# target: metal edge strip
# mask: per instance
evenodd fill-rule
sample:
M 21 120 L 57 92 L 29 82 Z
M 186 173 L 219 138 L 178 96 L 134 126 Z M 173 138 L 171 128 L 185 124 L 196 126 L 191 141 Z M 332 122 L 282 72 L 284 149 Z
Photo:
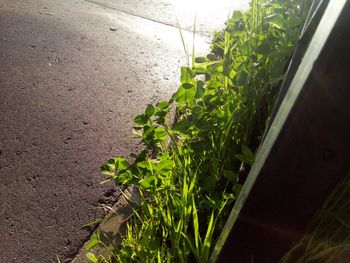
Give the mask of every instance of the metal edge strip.
M 261 147 L 257 154 L 256 159 L 239 196 L 233 208 L 210 257 L 209 262 L 216 262 L 222 247 L 223 247 L 228 236 L 256 180 L 258 175 L 262 168 L 272 148 L 275 143 L 280 132 L 285 124 L 290 112 L 294 105 L 304 85 L 312 70 L 314 64 L 322 50 L 339 16 L 342 11 L 347 0 L 331 0 L 328 5 L 305 54 L 282 103 Z

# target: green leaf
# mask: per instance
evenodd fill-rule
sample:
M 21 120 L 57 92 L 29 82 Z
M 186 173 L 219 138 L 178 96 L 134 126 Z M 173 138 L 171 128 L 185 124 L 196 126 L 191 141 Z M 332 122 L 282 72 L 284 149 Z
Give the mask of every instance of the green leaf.
M 155 109 L 153 105 L 152 104 L 148 104 L 145 111 L 145 115 L 149 117 L 148 118 L 152 116 L 153 116 L 153 115 L 155 111 Z
M 292 46 L 284 46 L 279 48 L 278 48 L 270 52 L 269 55 L 270 59 L 279 59 L 288 58 L 292 53 L 294 49 L 294 47 Z
M 149 119 L 147 115 L 143 114 L 139 115 L 134 118 L 134 123 L 138 125 L 141 125 L 142 126 L 147 124 Z
M 199 222 L 198 217 L 197 210 L 194 197 L 192 194 L 192 210 L 193 224 L 195 240 L 195 244 L 197 251 L 199 247 L 200 238 L 199 229 Z
M 271 7 L 274 5 L 274 1 L 269 1 L 267 2 L 263 4 L 262 3 L 262 7 L 268 7 L 266 8 Z
M 224 63 L 223 70 L 223 75 L 229 77 L 233 78 L 232 77 L 236 74 L 234 70 L 233 71 L 233 67 L 232 63 L 226 62 L 228 63 Z
M 238 86 L 248 86 L 249 84 L 250 76 L 249 78 L 249 73 L 247 71 L 241 70 L 239 71 L 238 71 L 234 78 L 235 79 Z
M 154 127 L 152 126 L 148 126 L 148 125 L 144 127 L 143 139 L 144 138 L 146 140 L 152 140 L 154 133 Z
M 107 163 L 101 166 L 101 173 L 103 174 L 112 177 L 108 179 L 116 179 L 118 182 L 123 183 L 128 182 L 132 177 L 132 175 L 128 174 L 127 170 L 126 170 L 130 165 L 126 160 L 125 158 L 121 157 L 116 157 L 118 158 L 111 159 L 107 161 Z M 118 175 L 117 177 L 115 176 Z
M 247 163 L 252 164 L 254 162 L 254 158 L 255 158 L 253 153 L 247 146 L 243 145 L 242 148 L 242 152 L 246 160 L 249 160 L 249 162 Z
M 287 26 L 288 28 L 292 28 L 300 25 L 303 21 L 301 18 L 293 15 L 292 15 L 288 18 L 287 22 Z
M 196 63 L 203 63 L 208 61 L 206 57 L 196 57 L 195 60 Z
M 192 110 L 192 118 L 196 120 L 197 120 L 201 119 L 204 115 L 204 112 L 203 107 L 202 107 L 198 105 L 197 105 L 193 107 Z
M 210 248 L 212 243 L 212 238 L 215 226 L 214 225 L 214 210 L 211 215 L 210 220 L 208 224 L 206 235 L 203 244 L 201 253 L 202 261 L 200 262 L 207 262 L 209 257 Z
M 277 13 L 279 14 L 274 14 L 267 16 L 264 18 L 265 22 L 266 22 L 271 25 L 279 29 L 285 29 L 287 24 L 282 15 L 282 14 Z
M 242 146 L 242 154 L 239 154 L 235 155 L 237 159 L 250 165 L 250 167 L 253 163 L 255 158 L 253 153 L 247 146 L 243 145 Z
M 88 244 L 87 243 L 86 250 L 90 250 L 91 249 L 97 245 L 99 244 L 99 240 L 96 238 L 92 239 Z
M 161 101 L 157 103 L 156 106 L 157 107 L 161 109 L 165 109 L 169 106 L 169 102 L 167 101 Z
M 256 51 L 257 53 L 265 56 L 268 55 L 271 49 L 271 44 L 272 44 L 270 39 L 266 39 L 262 40 L 260 44 L 257 46 Z
M 172 160 L 163 160 L 159 162 L 156 167 L 158 171 L 168 171 L 172 170 L 173 166 L 173 164 L 174 164 Z
M 89 252 L 86 254 L 86 256 L 90 261 L 94 263 L 98 263 L 98 259 L 93 253 Z
M 117 178 L 116 176 L 116 182 L 120 184 L 127 185 L 128 185 L 133 178 L 133 174 L 129 170 L 119 171 Z
M 230 22 L 234 22 L 239 21 L 242 17 L 243 15 L 241 11 L 235 10 L 237 11 L 234 11 L 231 17 Z
M 164 140 L 166 139 L 168 135 L 167 131 L 163 128 L 162 127 L 158 127 L 154 129 L 154 134 L 156 138 L 159 142 Z
M 188 67 L 183 67 L 185 66 L 181 67 L 181 75 L 180 79 L 182 84 L 184 83 L 188 83 L 192 82 L 195 76 L 194 72 Z
M 114 176 L 115 174 L 115 168 L 113 167 L 111 167 L 107 164 L 103 164 L 100 168 L 101 173 L 108 176 Z
M 196 99 L 203 97 L 204 93 L 205 93 L 204 82 L 200 80 L 198 81 L 197 82 L 197 88 L 195 98 L 198 98 Z
M 129 164 L 125 158 L 121 157 L 116 157 L 118 158 L 114 158 L 115 168 L 117 170 L 123 170 L 129 167 Z
M 196 95 L 196 88 L 193 84 L 187 83 L 185 83 L 181 85 L 177 92 L 176 92 L 174 97 L 175 101 L 179 103 L 179 104 L 188 103 L 193 101 Z
M 215 60 L 213 61 L 209 61 L 197 64 L 196 64 L 195 68 L 206 68 L 208 66 L 214 65 L 219 63 L 223 61 L 219 60 Z
M 224 177 L 230 181 L 236 183 L 238 178 L 238 177 L 237 173 L 231 170 L 224 170 Z
M 173 125 L 172 130 L 181 132 L 182 133 L 186 133 L 189 129 L 191 127 L 191 123 L 187 120 L 182 120 L 177 122 Z
M 208 121 L 203 119 L 199 119 L 199 120 L 194 121 L 194 124 L 196 128 L 200 131 L 210 131 L 212 128 L 212 124 Z
M 140 181 L 140 184 L 143 188 L 148 189 L 152 187 L 155 187 L 157 185 L 158 181 L 157 177 L 152 175 L 150 176 L 148 176 Z
M 206 58 L 210 61 L 214 61 L 217 62 L 215 60 L 218 58 L 213 54 L 211 53 L 207 55 Z
M 144 160 L 146 161 L 138 162 L 137 165 L 138 167 L 143 168 L 147 170 L 151 171 L 153 170 L 152 163 L 148 160 Z
M 197 75 L 202 75 L 207 73 L 207 69 L 204 67 L 195 67 L 194 69 L 194 73 Z

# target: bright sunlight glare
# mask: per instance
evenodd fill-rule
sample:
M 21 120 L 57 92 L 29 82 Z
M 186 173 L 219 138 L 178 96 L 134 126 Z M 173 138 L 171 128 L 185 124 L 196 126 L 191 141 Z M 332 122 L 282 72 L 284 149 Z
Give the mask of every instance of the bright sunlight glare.
M 173 1 L 175 2 L 175 6 L 180 10 L 188 10 L 197 11 L 198 13 L 203 12 L 205 12 L 219 10 L 220 6 L 225 6 L 223 7 L 229 8 L 230 7 L 235 9 L 239 8 L 243 8 L 250 2 L 246 0 L 230 0 L 232 1 L 226 0 L 176 0 L 178 1 Z
M 188 25 L 190 23 L 194 21 L 194 17 L 196 16 L 198 22 L 199 30 L 207 31 L 213 31 L 223 26 L 229 15 L 235 10 L 243 10 L 249 8 L 249 0 L 177 0 L 173 1 L 168 1 L 174 6 L 175 14 L 180 24 Z

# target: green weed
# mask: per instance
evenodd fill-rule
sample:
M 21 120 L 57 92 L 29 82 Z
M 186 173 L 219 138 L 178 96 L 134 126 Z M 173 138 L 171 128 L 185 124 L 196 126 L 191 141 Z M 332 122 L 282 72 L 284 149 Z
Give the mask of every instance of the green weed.
M 283 1 L 268 1 L 254 0 L 247 12 L 234 11 L 227 23 L 225 31 L 216 34 L 212 47 L 212 53 L 204 57 L 195 57 L 193 46 L 191 64 L 187 49 L 183 40 L 188 65 L 181 68 L 180 85 L 170 100 L 147 105 L 145 111 L 134 119 L 135 124 L 134 133 L 144 146 L 143 150 L 136 154 L 132 154 L 134 160 L 131 164 L 123 157 L 112 158 L 101 167 L 102 173 L 118 184 L 126 186 L 133 185 L 139 189 L 142 202 L 128 223 L 127 232 L 120 247 L 110 247 L 114 258 L 118 262 L 207 262 L 214 244 L 227 218 L 231 206 L 239 193 L 245 174 L 254 161 L 254 153 L 259 144 L 270 114 L 289 59 L 292 53 L 308 10 L 305 3 L 310 1 L 297 0 Z M 169 121 L 171 112 L 175 111 L 175 123 Z M 90 260 L 94 262 L 97 256 L 89 254 Z

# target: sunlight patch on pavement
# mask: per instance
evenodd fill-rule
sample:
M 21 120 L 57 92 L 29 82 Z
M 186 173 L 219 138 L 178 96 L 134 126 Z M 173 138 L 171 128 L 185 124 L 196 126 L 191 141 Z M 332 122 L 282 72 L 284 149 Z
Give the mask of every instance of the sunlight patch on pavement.
M 194 21 L 194 17 L 196 17 L 198 30 L 202 30 L 207 32 L 213 29 L 217 30 L 223 27 L 224 23 L 232 12 L 236 10 L 244 10 L 248 8 L 250 1 L 248 0 L 182 0 L 178 0 L 176 1 L 172 1 L 174 6 L 175 14 L 180 24 L 189 24 Z

